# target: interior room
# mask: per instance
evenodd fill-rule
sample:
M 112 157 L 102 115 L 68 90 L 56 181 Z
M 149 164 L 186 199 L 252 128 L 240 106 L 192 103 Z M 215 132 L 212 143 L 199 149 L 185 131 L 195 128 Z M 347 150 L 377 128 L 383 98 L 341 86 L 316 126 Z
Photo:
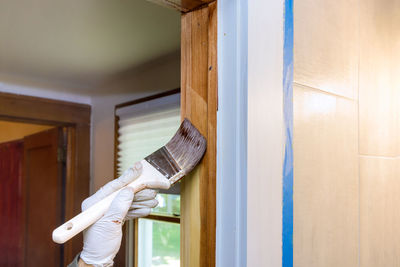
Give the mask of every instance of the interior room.
M 64 161 L 66 166 L 56 169 L 64 172 L 64 179 L 68 179 L 66 172 L 74 172 L 78 168 L 84 168 L 76 175 L 87 175 L 86 191 L 77 202 L 70 215 L 61 207 L 69 204 L 62 197 L 68 199 L 74 190 L 69 192 L 63 183 L 56 209 L 36 199 L 26 200 L 24 196 L 41 194 L 46 201 L 51 201 L 49 194 L 41 183 L 43 189 L 30 194 L 19 192 L 22 184 L 15 184 L 15 192 L 10 190 L 6 168 L 1 169 L 1 191 L 9 193 L 2 195 L 2 212 L 18 212 L 13 209 L 3 209 L 20 198 L 19 202 L 38 206 L 26 207 L 11 221 L 8 214 L 2 214 L 3 236 L 0 261 L 0 266 L 67 266 L 82 247 L 82 240 L 72 241 L 77 244 L 61 246 L 51 241 L 51 232 L 67 218 L 80 212 L 80 202 L 123 171 L 117 171 L 118 160 L 130 161 L 124 157 L 114 158 L 114 135 L 118 131 L 114 124 L 117 105 L 172 90 L 179 95 L 180 81 L 180 12 L 145 1 L 111 2 L 107 1 L 73 2 L 55 2 L 46 0 L 36 3 L 18 3 L 11 1 L 1 3 L 0 14 L 1 41 L 0 52 L 0 90 L 6 98 L 10 94 L 59 101 L 89 108 L 87 137 L 82 140 L 85 146 L 91 147 L 87 158 L 88 164 L 71 166 L 68 157 Z M 153 249 L 155 249 L 154 261 L 158 261 L 157 266 L 179 266 L 179 195 L 179 191 L 159 195 L 159 213 L 153 212 L 154 217 L 141 222 L 147 230 L 145 238 L 130 232 L 130 241 L 141 246 L 139 250 L 130 245 L 131 255 L 118 255 L 115 266 L 125 266 L 125 256 L 132 267 L 135 253 L 144 254 L 151 262 Z M 72 122 L 56 122 L 45 114 L 40 118 L 28 118 L 20 112 L 14 118 L 1 114 L 7 121 L 0 121 L 0 143 L 6 147 L 2 151 L 2 157 L 10 159 L 6 151 L 15 151 L 9 147 L 18 144 L 31 135 L 53 128 L 72 128 L 68 131 L 70 144 L 78 141 L 79 130 L 72 126 Z M 42 240 L 36 240 L 34 220 L 40 223 L 46 221 L 45 215 L 52 219 L 50 212 L 57 212 L 56 222 L 48 220 L 47 230 L 38 231 Z M 164 145 L 165 137 L 154 136 L 154 144 L 137 155 L 141 160 L 155 146 Z M 175 123 L 165 136 L 170 138 L 179 125 L 179 101 L 175 101 Z M 161 244 L 152 246 L 153 223 L 167 229 L 154 229 L 158 235 L 156 241 L 174 243 L 167 246 Z M 45 103 L 33 103 L 23 107 L 27 113 L 34 113 L 45 107 Z M 33 207 L 42 217 L 22 220 L 21 215 L 26 216 Z M 86 112 L 66 110 L 75 117 L 86 117 Z M 2 101 L 2 109 L 12 110 L 13 105 L 8 106 Z M 50 170 L 43 170 L 43 175 L 51 179 Z M 33 228 L 15 232 L 17 226 Z M 22 159 L 24 154 L 23 146 L 18 150 Z M 4 160 L 3 166 L 15 167 Z M 15 106 L 17 113 L 22 108 Z M 17 103 L 27 99 L 16 99 Z M 139 266 L 150 266 L 145 262 Z M 50 163 L 37 159 L 46 165 Z M 49 125 L 34 124 L 44 122 Z M 22 176 L 28 176 L 24 170 Z M 144 242 L 137 242 L 140 237 Z M 57 110 L 51 111 L 57 115 Z
M 183 267 L 400 267 L 400 217 L 397 208 L 400 204 L 400 0 L 286 0 L 276 1 L 254 0 L 106 0 L 62 1 L 41 0 L 33 2 L 3 0 L 0 6 L 0 267 L 58 266 Z

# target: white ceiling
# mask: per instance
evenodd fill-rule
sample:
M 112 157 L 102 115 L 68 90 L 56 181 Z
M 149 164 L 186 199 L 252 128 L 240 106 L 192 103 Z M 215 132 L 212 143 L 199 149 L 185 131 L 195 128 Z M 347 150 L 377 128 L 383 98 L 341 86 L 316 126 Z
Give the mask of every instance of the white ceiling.
M 176 11 L 153 4 L 143 0 L 0 0 L 0 82 L 10 79 L 15 80 L 21 79 L 28 80 L 44 81 L 84 88 L 87 92 L 89 87 L 94 90 L 101 82 L 157 59 L 162 58 L 179 50 L 180 40 L 180 14 Z

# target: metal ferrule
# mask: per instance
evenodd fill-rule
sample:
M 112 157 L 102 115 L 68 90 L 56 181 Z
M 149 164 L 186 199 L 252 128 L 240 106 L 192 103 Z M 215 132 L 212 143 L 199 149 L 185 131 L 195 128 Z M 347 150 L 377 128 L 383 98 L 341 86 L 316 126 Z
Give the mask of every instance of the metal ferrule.
M 178 165 L 174 159 L 165 147 L 161 148 L 145 158 L 145 160 L 161 173 L 168 179 L 174 178 L 181 172 L 181 168 Z M 182 175 L 179 179 L 183 177 L 183 173 Z M 171 182 L 170 180 L 171 184 L 173 184 L 172 180 Z

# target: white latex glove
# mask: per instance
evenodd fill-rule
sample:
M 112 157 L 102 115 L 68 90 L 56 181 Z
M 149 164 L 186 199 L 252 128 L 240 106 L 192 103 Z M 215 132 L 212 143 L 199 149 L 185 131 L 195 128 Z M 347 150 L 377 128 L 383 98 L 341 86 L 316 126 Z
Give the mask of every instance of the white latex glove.
M 119 193 L 111 203 L 110 207 L 103 217 L 83 232 L 84 240 L 84 246 L 82 251 L 80 257 L 86 264 L 92 265 L 98 267 L 109 266 L 113 266 L 113 260 L 119 249 L 121 244 L 122 234 L 122 225 L 126 219 L 130 219 L 147 216 L 151 212 L 151 208 L 157 206 L 158 202 L 155 198 L 157 193 L 156 191 L 147 189 L 139 192 L 135 195 L 131 188 L 125 188 Z M 108 183 L 91 196 L 82 202 L 82 212 L 86 209 L 134 180 L 141 175 L 142 167 L 141 163 L 136 163 L 134 167 L 128 170 L 119 178 Z

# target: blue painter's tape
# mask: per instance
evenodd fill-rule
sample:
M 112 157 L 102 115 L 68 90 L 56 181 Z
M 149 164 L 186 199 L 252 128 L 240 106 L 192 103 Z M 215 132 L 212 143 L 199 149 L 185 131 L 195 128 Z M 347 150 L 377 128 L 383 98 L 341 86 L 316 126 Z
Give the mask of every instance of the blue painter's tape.
M 293 0 L 285 0 L 284 17 L 284 47 L 283 70 L 284 110 L 285 132 L 286 137 L 285 144 L 285 153 L 283 171 L 283 198 L 282 223 L 283 227 L 282 232 L 282 267 L 293 267 L 293 148 L 292 144 L 293 128 Z

